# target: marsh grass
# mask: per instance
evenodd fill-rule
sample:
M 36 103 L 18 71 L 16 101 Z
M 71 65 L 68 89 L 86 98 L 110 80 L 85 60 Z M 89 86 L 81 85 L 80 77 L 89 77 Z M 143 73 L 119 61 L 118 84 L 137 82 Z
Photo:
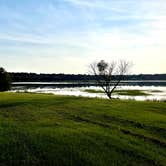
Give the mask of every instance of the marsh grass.
M 116 90 L 112 93 L 118 95 L 135 96 L 146 96 L 150 95 L 150 94 L 141 90 Z M 90 93 L 104 93 L 104 91 L 102 90 L 89 89 L 85 89 L 84 91 Z
M 152 90 L 149 92 L 156 93 L 162 93 L 164 91 L 158 90 Z

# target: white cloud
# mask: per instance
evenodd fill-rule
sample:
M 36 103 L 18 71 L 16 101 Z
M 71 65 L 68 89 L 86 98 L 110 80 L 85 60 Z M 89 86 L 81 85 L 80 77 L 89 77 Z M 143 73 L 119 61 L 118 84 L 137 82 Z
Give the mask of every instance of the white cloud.
M 42 5 L 42 1 L 39 8 L 35 10 L 34 15 L 21 13 L 22 9 L 14 10 L 7 9 L 1 10 L 0 20 L 5 20 L 6 26 L 1 26 L 0 41 L 2 44 L 8 41 L 8 45 L 5 46 L 6 50 L 12 50 L 10 54 L 6 51 L 6 55 L 1 48 L 0 56 L 5 55 L 12 56 L 19 52 L 20 57 L 18 59 L 15 63 L 23 64 L 28 61 L 29 56 L 34 57 L 32 65 L 30 63 L 26 63 L 26 69 L 28 69 L 28 64 L 35 71 L 42 71 L 47 70 L 49 72 L 53 71 L 58 72 L 75 72 L 84 73 L 86 69 L 86 65 L 95 60 L 106 59 L 106 60 L 119 59 L 127 59 L 132 61 L 136 64 L 133 70 L 138 73 L 141 72 L 161 72 L 166 71 L 165 64 L 166 58 L 166 0 L 142 0 L 138 1 L 130 0 L 71 0 L 62 0 L 66 3 L 62 5 L 56 5 L 56 1 L 50 0 L 46 5 Z M 3 59 L 3 64 L 9 63 L 10 58 L 8 59 Z M 14 43 L 22 43 L 24 48 L 18 44 L 14 50 Z M 151 63 L 153 65 L 149 65 L 149 58 Z M 16 65 L 10 69 L 13 70 Z M 23 70 L 24 66 L 19 69 Z M 69 3 L 73 5 L 65 5 Z M 38 65 L 34 65 L 39 61 Z M 64 64 L 63 67 L 59 64 Z M 158 66 L 155 68 L 152 66 Z

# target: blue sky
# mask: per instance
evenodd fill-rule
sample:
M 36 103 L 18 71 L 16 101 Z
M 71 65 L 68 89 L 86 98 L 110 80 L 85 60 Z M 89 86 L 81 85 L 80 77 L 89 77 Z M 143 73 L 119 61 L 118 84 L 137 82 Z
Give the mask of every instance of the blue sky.
M 78 0 L 0 0 L 0 66 L 4 67 L 9 71 L 19 72 L 70 73 L 87 73 L 88 69 L 87 66 L 91 63 L 103 59 L 108 61 L 122 59 L 126 59 L 134 63 L 131 73 L 166 73 L 166 0 Z

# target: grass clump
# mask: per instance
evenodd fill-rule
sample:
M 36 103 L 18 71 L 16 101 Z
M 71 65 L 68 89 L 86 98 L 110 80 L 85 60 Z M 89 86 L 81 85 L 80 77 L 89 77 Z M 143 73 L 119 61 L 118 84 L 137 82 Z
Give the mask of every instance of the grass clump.
M 104 93 L 104 91 L 102 90 L 89 89 L 85 89 L 84 92 L 93 93 Z
M 114 94 L 122 95 L 133 96 L 146 96 L 151 95 L 143 91 L 139 90 L 116 90 L 115 89 Z
M 115 90 L 114 89 L 113 94 L 120 95 L 135 96 L 146 96 L 151 95 L 141 90 Z M 87 89 L 83 91 L 86 91 L 84 92 L 93 93 L 106 93 L 102 90 L 88 89 Z
M 158 90 L 151 90 L 150 92 L 156 93 L 160 93 L 164 91 Z
M 148 166 L 157 165 L 165 165 L 166 161 L 166 102 L 147 102 L 120 100 L 93 99 L 80 97 L 58 96 L 43 94 L 15 93 L 0 93 L 0 162 L 2 166 L 15 165 L 36 165 L 79 166 L 94 166 L 99 165 L 103 166 L 114 165 L 144 165 Z

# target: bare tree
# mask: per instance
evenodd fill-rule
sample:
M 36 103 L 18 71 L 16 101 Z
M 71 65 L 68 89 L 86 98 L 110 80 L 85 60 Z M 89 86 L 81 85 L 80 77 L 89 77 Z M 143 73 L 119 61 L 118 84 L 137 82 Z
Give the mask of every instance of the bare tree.
M 124 60 L 121 60 L 117 62 L 114 61 L 110 63 L 108 63 L 103 60 L 99 61 L 101 62 L 95 63 L 90 64 L 90 70 L 93 75 L 95 75 L 95 78 L 99 86 L 102 87 L 102 88 L 110 100 L 112 98 L 112 94 L 115 89 L 119 84 L 124 77 L 125 73 L 126 75 L 128 71 L 130 66 L 130 63 Z M 114 77 L 116 79 L 113 79 L 113 75 Z

